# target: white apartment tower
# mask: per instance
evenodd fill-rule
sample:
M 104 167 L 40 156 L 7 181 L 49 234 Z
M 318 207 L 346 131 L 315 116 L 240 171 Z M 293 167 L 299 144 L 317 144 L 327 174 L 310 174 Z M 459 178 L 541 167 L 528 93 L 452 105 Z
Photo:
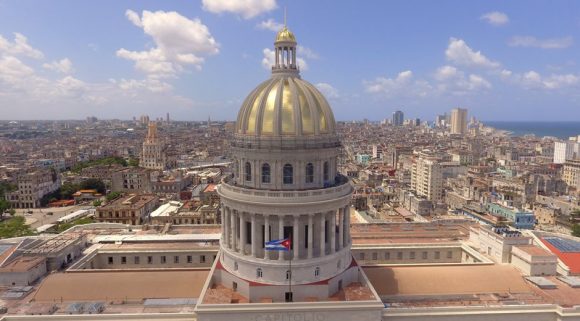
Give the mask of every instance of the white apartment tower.
M 415 191 L 418 196 L 422 196 L 431 201 L 436 202 L 442 200 L 443 183 L 442 170 L 438 160 L 426 157 L 421 155 L 421 156 L 416 157 L 413 163 L 411 175 L 411 188 Z
M 558 142 L 554 142 L 554 155 L 553 162 L 557 164 L 564 164 L 567 160 L 571 160 L 580 157 L 580 143 L 575 141 L 569 140 L 570 141 Z
M 165 148 L 165 144 L 161 140 L 158 135 L 157 126 L 155 122 L 150 122 L 148 126 L 148 130 L 147 135 L 143 144 L 143 148 L 141 158 L 141 162 L 140 166 L 146 168 L 150 169 L 165 170 L 167 167 L 167 157 Z
M 467 109 L 460 108 L 456 108 L 451 111 L 451 134 L 466 134 L 467 132 Z

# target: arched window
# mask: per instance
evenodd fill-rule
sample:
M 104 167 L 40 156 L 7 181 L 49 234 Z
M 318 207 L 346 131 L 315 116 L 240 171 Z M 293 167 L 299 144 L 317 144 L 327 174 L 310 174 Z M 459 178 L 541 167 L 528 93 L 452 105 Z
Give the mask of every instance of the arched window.
M 252 179 L 252 171 L 251 164 L 248 162 L 246 162 L 245 167 L 245 180 L 247 181 L 251 181 Z
M 288 270 L 286 272 L 286 280 L 289 280 L 291 277 L 291 272 L 292 271 Z
M 342 265 L 342 264 L 341 260 L 338 260 L 337 265 L 337 269 L 340 269 Z
M 257 278 L 262 278 L 263 274 L 263 272 L 261 268 L 259 268 L 256 270 L 256 274 Z
M 306 176 L 305 174 L 306 183 L 313 183 L 314 181 L 314 167 L 312 163 L 308 163 L 306 166 Z
M 324 182 L 329 181 L 329 164 L 328 162 L 324 162 L 323 167 L 323 180 L 326 181 Z
M 234 262 L 234 270 L 237 271 L 238 269 L 238 263 L 236 262 Z
M 271 182 L 270 169 L 270 165 L 266 163 L 265 162 L 262 166 L 261 171 L 262 179 L 262 183 L 269 183 Z
M 316 267 L 314 273 L 315 277 L 318 277 L 320 274 L 320 267 Z
M 283 168 L 283 183 L 286 184 L 293 184 L 293 168 L 291 164 L 285 164 Z

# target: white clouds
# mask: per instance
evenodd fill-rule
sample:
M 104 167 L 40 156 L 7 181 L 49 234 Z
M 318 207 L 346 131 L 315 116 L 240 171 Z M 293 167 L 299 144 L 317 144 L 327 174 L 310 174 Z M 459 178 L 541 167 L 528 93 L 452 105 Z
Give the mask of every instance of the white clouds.
M 275 32 L 276 32 L 280 31 L 283 27 L 284 25 L 281 23 L 276 22 L 274 19 L 271 18 L 269 19 L 261 22 L 256 26 L 260 29 L 269 30 Z
M 476 74 L 470 74 L 466 77 L 464 72 L 452 66 L 447 66 L 449 65 L 438 68 L 434 75 L 435 82 L 433 86 L 438 90 L 437 94 L 442 94 L 463 95 L 483 90 L 489 89 L 492 87 L 491 83 L 481 76 Z
M 382 77 L 378 77 L 374 80 L 370 81 L 363 81 L 366 92 L 384 97 L 385 98 L 391 98 L 399 96 L 417 97 L 418 98 L 427 96 L 432 90 L 431 85 L 422 80 L 413 80 L 413 72 L 408 69 L 397 74 L 397 76 L 393 78 Z
M 263 53 L 262 66 L 269 71 L 274 64 L 275 62 L 275 51 L 271 49 L 267 48 L 263 48 Z M 304 71 L 308 70 L 308 65 L 306 61 L 302 58 L 297 56 L 296 61 L 300 69 L 300 70 Z M 300 46 L 297 51 L 300 52 Z
M 515 74 L 509 79 L 514 83 L 526 89 L 532 89 L 555 90 L 570 88 L 574 88 L 580 86 L 580 76 L 573 74 L 552 74 L 548 76 L 543 76 L 539 73 L 533 70 L 520 74 Z
M 61 73 L 65 74 L 69 74 L 73 72 L 72 62 L 67 58 L 65 58 L 58 61 L 54 61 L 51 63 L 44 63 L 42 66 L 47 69 L 55 71 Z
M 533 47 L 545 49 L 562 49 L 570 47 L 573 43 L 573 38 L 570 36 L 561 38 L 539 39 L 535 37 L 531 36 L 515 36 L 509 40 L 508 45 L 514 47 Z
M 491 60 L 486 57 L 479 51 L 475 51 L 466 44 L 464 40 L 454 38 L 450 38 L 449 45 L 445 52 L 447 60 L 448 60 L 458 65 L 461 65 L 471 67 L 497 68 L 501 65 L 499 63 Z
M 127 10 L 126 17 L 135 25 L 143 28 L 144 33 L 152 37 L 156 47 L 146 51 L 132 51 L 122 48 L 117 51 L 117 56 L 126 59 L 134 61 L 137 69 L 154 78 L 171 77 L 184 70 L 188 65 L 199 69 L 204 62 L 203 56 L 217 54 L 219 50 L 219 45 L 211 35 L 208 28 L 198 19 L 189 19 L 176 12 L 155 11 L 157 12 L 143 11 L 141 19 L 134 11 Z
M 263 13 L 268 12 L 276 8 L 277 8 L 276 0 L 202 0 L 204 10 L 214 13 L 222 13 L 227 12 L 239 15 L 245 19 L 250 19 Z
M 482 15 L 479 19 L 484 20 L 490 24 L 494 26 L 499 26 L 507 24 L 509 20 L 508 16 L 504 13 L 496 11 L 492 12 L 490 12 Z
M 43 53 L 39 50 L 34 48 L 29 45 L 25 36 L 19 33 L 14 33 L 14 40 L 15 41 L 11 42 L 0 35 L 0 54 L 15 55 L 21 55 L 36 59 L 41 59 L 44 57 Z
M 340 97 L 339 91 L 331 85 L 327 83 L 317 83 L 315 85 L 320 92 L 328 99 L 336 99 Z

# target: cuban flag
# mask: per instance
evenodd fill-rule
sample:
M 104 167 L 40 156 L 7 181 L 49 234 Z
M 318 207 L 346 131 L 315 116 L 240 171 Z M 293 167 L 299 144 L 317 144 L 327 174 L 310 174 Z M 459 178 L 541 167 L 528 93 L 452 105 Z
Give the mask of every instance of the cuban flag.
M 274 240 L 270 241 L 265 244 L 265 249 L 267 250 L 282 251 L 289 251 L 291 247 L 291 243 L 290 239 L 286 238 L 288 239 L 284 239 Z

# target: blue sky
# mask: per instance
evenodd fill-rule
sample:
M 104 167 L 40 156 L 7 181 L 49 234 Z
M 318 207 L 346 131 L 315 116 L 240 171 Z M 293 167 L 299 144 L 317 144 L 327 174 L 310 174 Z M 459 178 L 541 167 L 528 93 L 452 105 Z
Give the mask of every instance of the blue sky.
M 167 111 L 176 120 L 201 120 L 205 119 L 234 120 L 243 99 L 258 84 L 269 77 L 268 64 L 275 34 L 283 19 L 283 7 L 288 9 L 288 26 L 297 36 L 302 66 L 302 77 L 314 84 L 326 95 L 338 120 L 383 119 L 399 108 L 408 116 L 428 120 L 455 107 L 469 108 L 469 114 L 484 120 L 580 120 L 580 66 L 578 44 L 580 29 L 580 1 L 284 1 L 277 0 L 127 1 L 56 1 L 0 0 L 0 119 L 81 119 L 91 115 L 101 118 L 163 117 Z

